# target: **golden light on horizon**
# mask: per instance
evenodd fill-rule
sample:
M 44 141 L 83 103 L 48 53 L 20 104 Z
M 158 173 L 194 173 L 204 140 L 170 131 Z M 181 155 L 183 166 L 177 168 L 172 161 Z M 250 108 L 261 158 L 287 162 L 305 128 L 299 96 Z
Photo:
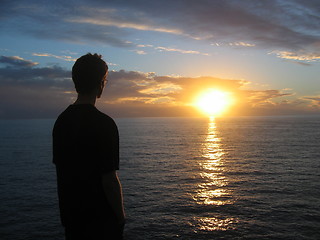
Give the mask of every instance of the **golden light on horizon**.
M 232 103 L 232 100 L 230 96 L 230 93 L 220 90 L 214 89 L 210 89 L 199 95 L 195 102 L 195 106 L 199 109 L 206 114 L 210 116 L 217 116 L 223 114 Z

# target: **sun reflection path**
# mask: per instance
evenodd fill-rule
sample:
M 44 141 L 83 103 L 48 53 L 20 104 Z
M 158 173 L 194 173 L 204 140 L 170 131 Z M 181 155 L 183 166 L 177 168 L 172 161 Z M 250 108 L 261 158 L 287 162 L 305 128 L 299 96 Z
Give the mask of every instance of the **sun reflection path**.
M 232 203 L 230 199 L 231 192 L 225 187 L 228 185 L 228 179 L 224 176 L 223 163 L 223 156 L 225 153 L 221 146 L 221 139 L 217 136 L 217 132 L 215 119 L 211 116 L 208 128 L 208 132 L 207 136 L 203 145 L 202 153 L 203 161 L 199 162 L 202 172 L 200 172 L 200 176 L 204 181 L 204 183 L 198 185 L 198 191 L 194 199 L 197 203 L 201 204 L 214 205 L 223 205 Z
M 197 192 L 193 198 L 198 204 L 212 206 L 220 206 L 222 205 L 233 204 L 232 193 L 230 189 L 228 189 L 228 180 L 224 174 L 224 161 L 223 157 L 225 152 L 221 145 L 221 138 L 218 136 L 216 124 L 214 117 L 211 117 L 208 127 L 208 133 L 202 148 L 202 161 L 199 162 L 201 170 L 200 175 L 204 182 L 197 186 Z M 198 223 L 198 229 L 210 231 L 217 230 L 226 230 L 232 228 L 232 225 L 237 221 L 233 218 L 227 218 L 225 217 L 220 219 L 215 216 L 213 217 L 197 217 L 195 218 Z

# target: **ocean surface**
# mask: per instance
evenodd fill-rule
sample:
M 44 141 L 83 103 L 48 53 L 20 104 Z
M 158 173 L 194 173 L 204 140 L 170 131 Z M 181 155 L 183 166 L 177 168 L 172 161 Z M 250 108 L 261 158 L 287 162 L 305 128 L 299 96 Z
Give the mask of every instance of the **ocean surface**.
M 121 162 L 119 174 L 123 187 L 125 206 L 128 220 L 125 231 L 125 240 L 193 239 L 320 239 L 320 117 L 243 117 L 241 118 L 147 118 L 115 119 L 119 127 L 121 146 Z M 51 132 L 54 120 L 0 120 L 0 240 L 56 240 L 63 239 L 63 230 L 60 224 L 57 198 L 55 169 L 51 158 Z

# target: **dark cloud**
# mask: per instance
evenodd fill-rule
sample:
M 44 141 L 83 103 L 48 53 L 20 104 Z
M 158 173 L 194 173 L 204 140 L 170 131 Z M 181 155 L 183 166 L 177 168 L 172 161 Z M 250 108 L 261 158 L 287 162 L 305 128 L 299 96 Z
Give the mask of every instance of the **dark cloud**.
M 226 1 L 215 0 L 209 1 L 203 0 L 195 1 L 191 0 L 163 1 L 153 1 L 142 0 L 138 1 L 109 1 L 118 8 L 125 8 L 130 13 L 136 13 L 135 15 L 131 14 L 131 21 L 138 23 L 137 16 L 142 16 L 146 19 L 155 27 L 164 27 L 172 29 L 179 29 L 184 35 L 207 40 L 211 42 L 238 42 L 240 41 L 252 43 L 259 47 L 278 48 L 296 50 L 304 49 L 318 42 L 320 20 L 318 16 L 320 15 L 320 6 L 319 1 L 314 0 L 308 1 L 308 5 L 305 1 L 260 1 L 250 0 L 238 1 L 234 0 Z
M 299 65 L 303 66 L 307 66 L 308 67 L 313 65 L 310 63 L 300 61 L 288 60 L 286 61 Z
M 267 114 L 295 113 L 307 110 L 309 102 L 313 104 L 309 110 L 316 111 L 319 107 L 319 97 L 306 97 L 300 101 L 289 101 L 283 98 L 293 95 L 291 93 L 274 90 L 247 90 L 243 89 L 248 82 L 241 80 L 235 80 L 221 79 L 208 76 L 196 77 L 184 77 L 158 76 L 153 73 L 120 70 L 110 72 L 108 76 L 108 84 L 102 97 L 98 102 L 98 107 L 107 113 L 115 117 L 150 116 L 194 116 L 196 112 L 192 105 L 194 98 L 205 90 L 210 88 L 230 92 L 236 100 L 236 104 L 229 110 L 233 114 L 263 114 L 263 110 Z M 0 118 L 54 118 L 68 105 L 72 103 L 76 97 L 70 71 L 58 66 L 42 67 L 32 64 L 27 65 L 14 62 L 10 67 L 6 66 L 0 67 Z M 11 57 L 5 57 L 0 61 L 10 62 Z M 20 57 L 14 57 L 22 61 Z
M 242 92 L 246 95 L 245 97 L 250 104 L 255 105 L 264 104 L 269 101 L 279 97 L 291 96 L 293 94 L 291 93 L 284 93 L 279 90 L 270 90 L 258 91 L 250 90 L 252 91 L 247 90 Z
M 72 95 L 67 93 L 73 90 L 70 71 L 64 69 L 58 66 L 48 67 L 38 67 L 34 64 L 21 64 L 25 62 L 22 60 L 22 63 L 13 61 L 8 68 L 8 66 L 0 68 L 0 118 L 39 118 L 52 117 L 62 110 L 64 105 L 71 101 Z M 4 60 L 10 59 L 13 57 L 5 57 Z M 13 58 L 21 59 L 18 57 Z
M 105 91 L 106 100 L 112 102 L 117 100 L 120 98 L 136 98 L 143 97 L 146 95 L 139 92 L 144 89 L 144 85 L 139 85 L 139 82 L 148 81 L 147 74 L 141 73 L 142 72 L 130 71 L 121 70 L 119 71 L 113 71 L 108 74 L 108 82 L 107 87 Z
M 31 67 L 37 65 L 38 65 L 38 63 L 27 60 L 24 59 L 16 56 L 0 56 L 0 64 L 2 64 L 11 67 Z
M 2 86 L 6 85 L 7 86 L 24 86 L 26 87 L 31 86 L 35 87 L 50 86 L 58 87 L 56 86 L 65 87 L 70 85 L 71 79 L 71 71 L 66 70 L 59 66 L 45 67 L 32 67 L 36 65 L 33 65 L 16 64 L 15 67 L 6 67 L 0 68 L 0 85 Z
M 320 109 L 320 96 L 311 96 L 307 97 L 304 97 L 303 99 L 311 101 L 312 107 L 319 109 Z
M 86 16 L 92 8 L 92 3 L 89 1 L 53 1 L 42 1 L 32 0 L 27 3 L 22 0 L 14 2 L 14 4 L 10 1 L 1 2 L 2 6 L 2 20 L 0 24 L 0 28 L 3 32 L 10 33 L 18 31 L 20 33 L 42 39 L 50 39 L 59 40 L 76 43 L 92 42 L 96 42 L 117 47 L 129 47 L 133 45 L 126 40 L 127 33 L 114 27 L 107 27 L 95 26 L 87 24 L 78 24 L 68 21 L 69 18 L 81 16 Z M 96 6 L 96 11 L 102 6 Z M 102 8 L 106 7 L 105 3 Z
M 302 1 L 304 0 L 268 1 L 245 0 L 241 1 L 231 0 L 227 1 L 215 0 L 179 0 L 173 1 L 169 0 L 155 1 L 144 0 L 126 1 L 110 0 L 106 2 L 101 0 L 73 1 L 40 1 L 36 0 L 27 2 L 21 1 L 2 1 L 1 15 L 2 21 L 2 31 L 11 31 L 18 30 L 24 34 L 31 34 L 40 38 L 65 40 L 74 42 L 93 41 L 120 47 L 131 47 L 135 44 L 127 41 L 133 30 L 154 31 L 179 35 L 184 38 L 192 38 L 201 39 L 213 43 L 227 44 L 241 42 L 250 44 L 260 48 L 277 49 L 284 49 L 309 53 L 319 53 L 320 2 L 316 0 Z

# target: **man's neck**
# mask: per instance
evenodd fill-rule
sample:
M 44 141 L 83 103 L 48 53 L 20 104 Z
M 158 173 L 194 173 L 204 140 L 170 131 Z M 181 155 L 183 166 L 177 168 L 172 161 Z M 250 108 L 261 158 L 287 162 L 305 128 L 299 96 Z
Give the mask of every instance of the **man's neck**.
M 92 95 L 84 95 L 78 94 L 78 97 L 74 104 L 76 105 L 83 104 L 89 104 L 94 106 L 96 101 L 96 96 Z

